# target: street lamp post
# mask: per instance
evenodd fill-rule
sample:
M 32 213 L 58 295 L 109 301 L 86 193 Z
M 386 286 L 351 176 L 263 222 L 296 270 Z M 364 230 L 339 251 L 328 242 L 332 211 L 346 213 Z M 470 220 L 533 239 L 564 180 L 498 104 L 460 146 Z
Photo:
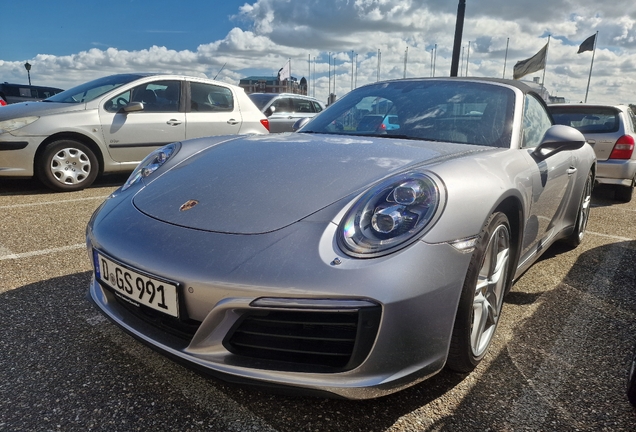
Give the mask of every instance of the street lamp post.
M 466 5 L 466 0 L 459 0 L 456 22 L 455 34 L 450 76 L 452 77 L 456 77 L 458 72 L 460 52 L 461 42 L 463 30 L 464 22 L 465 9 Z
M 27 71 L 28 75 L 29 86 L 30 85 L 31 85 L 30 73 L 31 67 L 31 63 L 30 65 L 27 61 L 24 66 Z

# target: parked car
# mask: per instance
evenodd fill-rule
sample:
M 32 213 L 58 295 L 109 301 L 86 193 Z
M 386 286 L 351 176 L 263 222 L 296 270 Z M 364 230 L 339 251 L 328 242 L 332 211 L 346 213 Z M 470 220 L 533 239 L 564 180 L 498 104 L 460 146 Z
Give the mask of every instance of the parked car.
M 364 131 L 368 132 L 381 131 L 389 131 L 399 129 L 399 121 L 397 115 L 383 114 L 368 114 L 363 117 L 358 124 L 356 128 L 357 131 Z
M 372 398 L 395 392 L 433 375 L 446 365 L 454 371 L 470 372 L 485 356 L 501 317 L 503 299 L 513 283 L 555 241 L 562 240 L 576 247 L 585 235 L 595 171 L 595 154 L 577 129 L 553 124 L 545 103 L 531 89 L 518 81 L 459 78 L 428 78 L 379 82 L 353 90 L 295 133 L 231 138 L 206 138 L 168 145 L 146 157 L 126 183 L 100 206 L 87 225 L 87 244 L 94 268 L 89 295 L 103 313 L 139 340 L 191 366 L 228 380 L 352 398 Z M 400 120 L 399 129 L 362 132 L 337 127 L 378 102 Z
M 15 103 L 37 101 L 45 99 L 63 91 L 64 90 L 58 88 L 45 86 L 39 86 L 19 84 L 14 84 L 5 82 L 0 84 L 0 106 Z
M 325 108 L 324 104 L 315 98 L 296 94 L 286 93 L 251 93 L 248 96 L 264 114 L 268 117 L 270 125 L 270 132 L 274 133 L 294 131 L 293 126 L 299 119 L 306 118 L 311 118 L 321 111 Z
M 239 87 L 207 79 L 175 75 L 142 74 L 134 73 L 109 76 L 89 82 L 50 97 L 40 102 L 9 105 L 0 110 L 0 176 L 26 177 L 35 175 L 51 189 L 62 191 L 79 190 L 92 184 L 98 174 L 122 171 L 132 171 L 142 159 L 155 149 L 172 142 L 213 135 L 258 134 L 268 133 L 268 121 Z
M 598 162 L 598 169 L 596 181 L 601 184 L 613 185 L 616 199 L 625 202 L 631 201 L 636 178 L 636 153 L 634 149 L 636 134 L 635 128 L 636 120 L 630 106 L 620 105 L 566 104 L 556 104 L 548 106 L 556 123 L 574 127 L 583 133 L 589 143 L 594 148 Z

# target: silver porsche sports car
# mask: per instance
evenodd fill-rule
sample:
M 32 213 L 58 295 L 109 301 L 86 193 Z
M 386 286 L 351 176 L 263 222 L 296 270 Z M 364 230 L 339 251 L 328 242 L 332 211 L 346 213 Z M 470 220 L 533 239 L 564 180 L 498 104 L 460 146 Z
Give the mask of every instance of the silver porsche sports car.
M 226 380 L 357 399 L 385 396 L 429 377 L 445 367 L 462 372 L 471 371 L 485 356 L 500 319 L 504 296 L 513 283 L 554 241 L 562 240 L 575 247 L 584 239 L 596 166 L 594 152 L 577 129 L 554 124 L 541 98 L 521 82 L 490 79 L 434 78 L 380 82 L 353 90 L 296 132 L 278 135 L 209 137 L 168 145 L 151 153 L 94 214 L 87 229 L 87 246 L 95 269 L 89 294 L 100 310 L 123 329 L 166 355 Z M 391 128 L 376 117 L 391 117 Z

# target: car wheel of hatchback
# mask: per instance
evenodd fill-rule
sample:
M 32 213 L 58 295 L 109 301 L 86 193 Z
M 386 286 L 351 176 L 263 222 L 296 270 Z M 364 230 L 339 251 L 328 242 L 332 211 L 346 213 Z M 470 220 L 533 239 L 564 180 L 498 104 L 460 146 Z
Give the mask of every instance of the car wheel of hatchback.
M 48 187 L 54 190 L 61 191 L 75 191 L 83 189 L 91 185 L 95 179 L 99 170 L 99 163 L 93 151 L 86 145 L 73 140 L 63 139 L 52 143 L 47 146 L 41 156 L 38 160 L 36 170 L 38 178 Z

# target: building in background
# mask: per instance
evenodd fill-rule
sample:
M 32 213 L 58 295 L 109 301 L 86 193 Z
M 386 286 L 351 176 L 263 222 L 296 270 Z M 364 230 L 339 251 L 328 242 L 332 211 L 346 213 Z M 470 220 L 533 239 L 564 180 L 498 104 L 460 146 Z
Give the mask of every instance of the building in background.
M 251 76 L 246 78 L 241 79 L 239 83 L 240 87 L 244 88 L 247 94 L 254 93 L 290 93 L 304 95 L 308 95 L 308 89 L 307 80 L 303 77 L 299 81 L 294 76 L 288 79 L 280 80 L 276 77 L 272 76 Z

